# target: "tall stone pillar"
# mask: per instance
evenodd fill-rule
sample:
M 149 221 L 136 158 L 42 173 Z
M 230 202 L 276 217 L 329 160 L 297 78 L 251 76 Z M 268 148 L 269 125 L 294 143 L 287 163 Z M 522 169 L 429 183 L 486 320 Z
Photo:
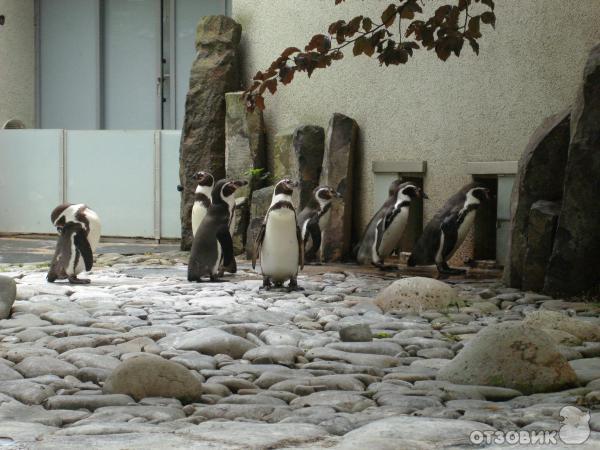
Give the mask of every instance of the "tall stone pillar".
M 225 93 L 240 89 L 239 69 L 239 44 L 241 36 L 241 26 L 231 18 L 224 16 L 206 16 L 199 22 L 196 32 L 196 46 L 197 54 L 191 70 L 189 89 L 186 99 L 185 116 L 180 145 L 180 183 L 183 188 L 181 206 L 182 238 L 180 247 L 184 250 L 189 249 L 192 243 L 191 216 L 195 188 L 192 175 L 199 170 L 210 171 L 216 179 L 224 178 L 225 174 L 225 118 L 226 112 Z
M 591 291 L 600 291 L 600 202 L 598 198 L 600 191 L 600 43 L 591 50 L 584 70 L 582 84 L 571 115 L 571 139 L 565 173 L 565 179 L 562 203 L 554 245 L 545 280 L 544 290 L 553 295 L 574 295 Z
M 342 114 L 335 113 L 329 121 L 326 137 L 324 158 L 320 184 L 331 186 L 342 194 L 343 201 L 333 200 L 330 220 L 327 229 L 323 230 L 322 253 L 324 261 L 337 261 L 348 259 L 350 255 L 351 245 L 352 219 L 354 163 L 358 139 L 359 127 L 355 120 Z

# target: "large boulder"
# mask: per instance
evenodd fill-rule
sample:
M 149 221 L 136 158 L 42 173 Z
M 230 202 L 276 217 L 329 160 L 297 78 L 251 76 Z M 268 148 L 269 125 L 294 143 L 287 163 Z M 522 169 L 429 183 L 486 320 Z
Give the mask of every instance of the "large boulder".
M 600 202 L 598 198 L 600 185 L 600 43 L 591 50 L 583 75 L 583 81 L 571 115 L 571 139 L 565 173 L 564 188 L 561 213 L 558 222 L 554 246 L 548 267 L 544 288 L 545 292 L 556 295 L 574 295 L 592 290 L 600 291 Z M 551 177 L 557 176 L 552 172 Z
M 526 249 L 524 263 L 522 269 L 522 290 L 539 291 L 543 289 L 547 266 L 552 250 L 558 217 L 560 212 L 560 204 L 557 202 L 551 202 L 543 200 L 539 200 L 534 203 L 531 208 L 528 221 Z
M 504 282 L 512 287 L 521 288 L 527 248 L 527 241 L 530 209 L 537 200 L 559 201 L 562 196 L 564 173 L 567 158 L 569 142 L 569 124 L 570 114 L 568 110 L 559 114 L 547 118 L 533 134 L 520 159 L 511 197 L 511 225 L 508 257 L 504 272 Z
M 190 249 L 192 241 L 191 220 L 191 210 L 194 199 L 194 185 L 193 174 L 200 170 L 206 170 L 212 173 L 216 180 L 225 177 L 225 122 L 226 110 L 225 93 L 238 90 L 240 86 L 239 73 L 239 44 L 241 36 L 241 26 L 232 19 L 224 16 L 206 16 L 200 20 L 196 32 L 196 46 L 197 54 L 191 70 L 189 89 L 186 97 L 185 114 L 180 147 L 180 167 L 179 171 L 180 183 L 184 188 L 182 192 L 181 209 L 182 236 L 181 245 L 182 249 Z
M 262 112 L 258 108 L 251 112 L 247 111 L 245 102 L 241 100 L 243 92 L 230 92 L 225 95 L 226 103 L 225 138 L 225 167 L 226 177 L 230 179 L 240 179 L 248 181 L 247 185 L 239 188 L 235 195 L 239 197 L 249 197 L 252 190 L 260 187 L 260 176 L 253 175 L 252 169 L 262 169 L 266 172 L 265 131 Z
M 176 398 L 184 402 L 200 401 L 202 390 L 201 382 L 185 367 L 177 363 L 166 360 L 159 356 L 153 355 L 142 355 L 129 358 L 122 362 L 111 374 L 104 383 L 103 392 L 110 394 L 128 394 L 138 401 L 146 397 L 165 397 Z
M 578 381 L 575 373 L 565 358 L 561 355 L 552 339 L 544 332 L 523 322 L 503 322 L 485 328 L 472 338 L 452 361 L 440 369 L 437 375 L 437 380 L 446 380 L 456 384 L 497 386 L 515 389 L 525 394 L 557 391 L 573 385 Z
M 343 202 L 333 201 L 331 208 L 331 216 L 328 227 L 323 231 L 322 254 L 325 261 L 337 261 L 349 258 L 351 247 L 354 163 L 357 144 L 359 127 L 355 120 L 342 114 L 336 113 L 330 119 L 327 130 L 325 144 L 325 153 L 323 159 L 323 170 L 321 174 L 320 184 L 330 186 L 342 194 Z
M 274 190 L 273 185 L 253 191 L 251 196 L 249 221 L 245 241 L 246 257 L 251 260 L 255 240 L 262 225 L 265 216 L 271 202 Z
M 542 329 L 558 330 L 574 336 L 583 341 L 600 341 L 600 327 L 598 324 L 575 318 L 559 312 L 546 310 L 538 310 L 528 314 L 524 319 L 524 323 L 535 328 Z
M 286 130 L 278 133 L 274 136 L 272 152 L 269 155 L 269 166 L 271 170 L 274 183 L 287 176 L 293 176 L 291 171 L 290 162 L 293 149 L 293 130 Z
M 14 279 L 9 277 L 0 275 L 0 319 L 5 319 L 9 318 L 11 311 L 13 305 L 16 298 L 16 283 Z
M 458 297 L 455 291 L 447 284 L 441 281 L 424 277 L 411 277 L 395 281 L 391 284 L 379 292 L 375 300 L 375 304 L 385 312 L 393 310 L 417 312 L 418 313 L 428 310 L 443 310 L 458 302 Z

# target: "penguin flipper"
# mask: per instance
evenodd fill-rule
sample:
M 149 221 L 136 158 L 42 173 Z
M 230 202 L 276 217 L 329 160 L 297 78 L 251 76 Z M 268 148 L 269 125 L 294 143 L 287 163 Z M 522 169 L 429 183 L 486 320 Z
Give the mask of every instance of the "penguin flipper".
M 321 243 L 321 231 L 317 221 L 308 224 L 307 230 L 312 240 L 312 245 L 309 251 L 315 254 L 319 250 Z M 308 239 L 306 235 L 304 242 L 305 248 Z
M 304 267 L 304 243 L 302 237 L 300 228 L 296 225 L 296 231 L 298 243 L 299 257 L 299 264 L 301 271 Z
M 93 265 L 93 253 L 85 232 L 82 228 L 80 231 L 77 231 L 74 237 L 74 244 L 81 254 L 83 258 L 86 271 L 91 270 Z
M 223 264 L 225 268 L 231 265 L 234 258 L 233 251 L 233 243 L 231 235 L 228 226 L 221 226 L 217 231 L 216 236 L 219 243 L 220 243 L 223 254 Z
M 442 251 L 442 257 L 445 262 L 450 257 L 452 252 L 456 245 L 458 238 L 458 228 L 457 226 L 458 214 L 452 214 L 445 218 L 442 222 L 440 228 L 444 235 L 444 239 Z
M 255 269 L 257 256 L 258 256 L 264 239 L 266 228 L 266 222 L 263 222 L 260 229 L 255 241 L 254 250 L 252 256 L 252 268 Z

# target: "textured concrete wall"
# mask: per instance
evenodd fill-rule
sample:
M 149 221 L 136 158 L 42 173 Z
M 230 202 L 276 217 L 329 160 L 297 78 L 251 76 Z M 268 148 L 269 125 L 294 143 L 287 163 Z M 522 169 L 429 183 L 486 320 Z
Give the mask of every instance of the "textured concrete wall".
M 329 69 L 316 71 L 310 80 L 300 73 L 291 85 L 283 88 L 273 97 L 268 96 L 265 114 L 269 145 L 277 131 L 303 123 L 325 126 L 334 111 L 356 118 L 360 127 L 359 190 L 356 224 L 362 228 L 378 205 L 372 205 L 373 179 L 370 161 L 407 159 L 428 160 L 428 170 L 424 186 L 431 199 L 425 203 L 425 219 L 429 218 L 453 192 L 469 181 L 464 166 L 465 161 L 492 160 L 518 160 L 531 134 L 545 117 L 563 110 L 573 101 L 587 55 L 591 47 L 600 40 L 600 0 L 504 0 L 496 2 L 497 30 L 483 27 L 480 56 L 475 56 L 466 44 L 462 58 L 442 62 L 432 53 L 421 52 L 405 66 L 384 68 L 365 56 L 352 57 L 351 52 Z M 389 0 L 349 1 L 335 7 L 333 0 L 274 1 L 270 0 L 233 0 L 233 18 L 243 25 L 243 41 L 246 81 L 258 70 L 266 68 L 285 47 L 293 46 L 303 47 L 314 33 L 326 32 L 328 24 L 338 19 L 348 19 L 360 14 L 378 17 Z
M 26 126 L 30 128 L 34 126 L 35 114 L 35 46 L 34 17 L 34 0 L 0 0 L 0 14 L 5 15 L 6 19 L 5 25 L 0 28 L 0 126 L 5 123 L 8 119 L 17 118 L 25 122 Z

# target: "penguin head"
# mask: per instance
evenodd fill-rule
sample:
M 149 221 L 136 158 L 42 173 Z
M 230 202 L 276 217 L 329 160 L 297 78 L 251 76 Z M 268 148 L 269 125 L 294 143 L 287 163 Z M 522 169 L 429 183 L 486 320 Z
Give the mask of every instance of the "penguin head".
M 341 194 L 334 189 L 328 186 L 320 186 L 314 189 L 314 196 L 317 200 L 320 205 L 324 206 L 330 203 L 333 198 L 341 198 L 343 194 Z
M 244 180 L 230 180 L 222 179 L 217 182 L 214 187 L 212 191 L 212 202 L 216 204 L 221 203 L 230 203 L 234 201 L 234 194 L 238 188 L 248 184 L 248 182 Z
M 209 172 L 201 171 L 197 171 L 192 177 L 192 179 L 196 181 L 199 187 L 200 186 L 213 187 L 214 183 L 214 178 Z
M 487 188 L 481 185 L 474 185 L 468 192 L 467 196 L 471 196 L 475 198 L 481 202 L 484 202 L 490 199 L 490 190 Z
M 398 196 L 402 195 L 403 197 L 407 197 L 411 199 L 415 198 L 419 198 L 428 199 L 429 197 L 424 193 L 422 189 L 413 183 L 409 182 L 401 184 L 398 189 Z
M 275 187 L 274 196 L 281 195 L 292 196 L 294 188 L 298 187 L 299 183 L 288 178 L 283 178 L 285 179 L 280 180 Z
M 390 197 L 394 196 L 393 197 L 397 196 L 397 194 L 400 188 L 400 186 L 404 184 L 401 179 L 395 179 L 390 185 L 388 191 Z

